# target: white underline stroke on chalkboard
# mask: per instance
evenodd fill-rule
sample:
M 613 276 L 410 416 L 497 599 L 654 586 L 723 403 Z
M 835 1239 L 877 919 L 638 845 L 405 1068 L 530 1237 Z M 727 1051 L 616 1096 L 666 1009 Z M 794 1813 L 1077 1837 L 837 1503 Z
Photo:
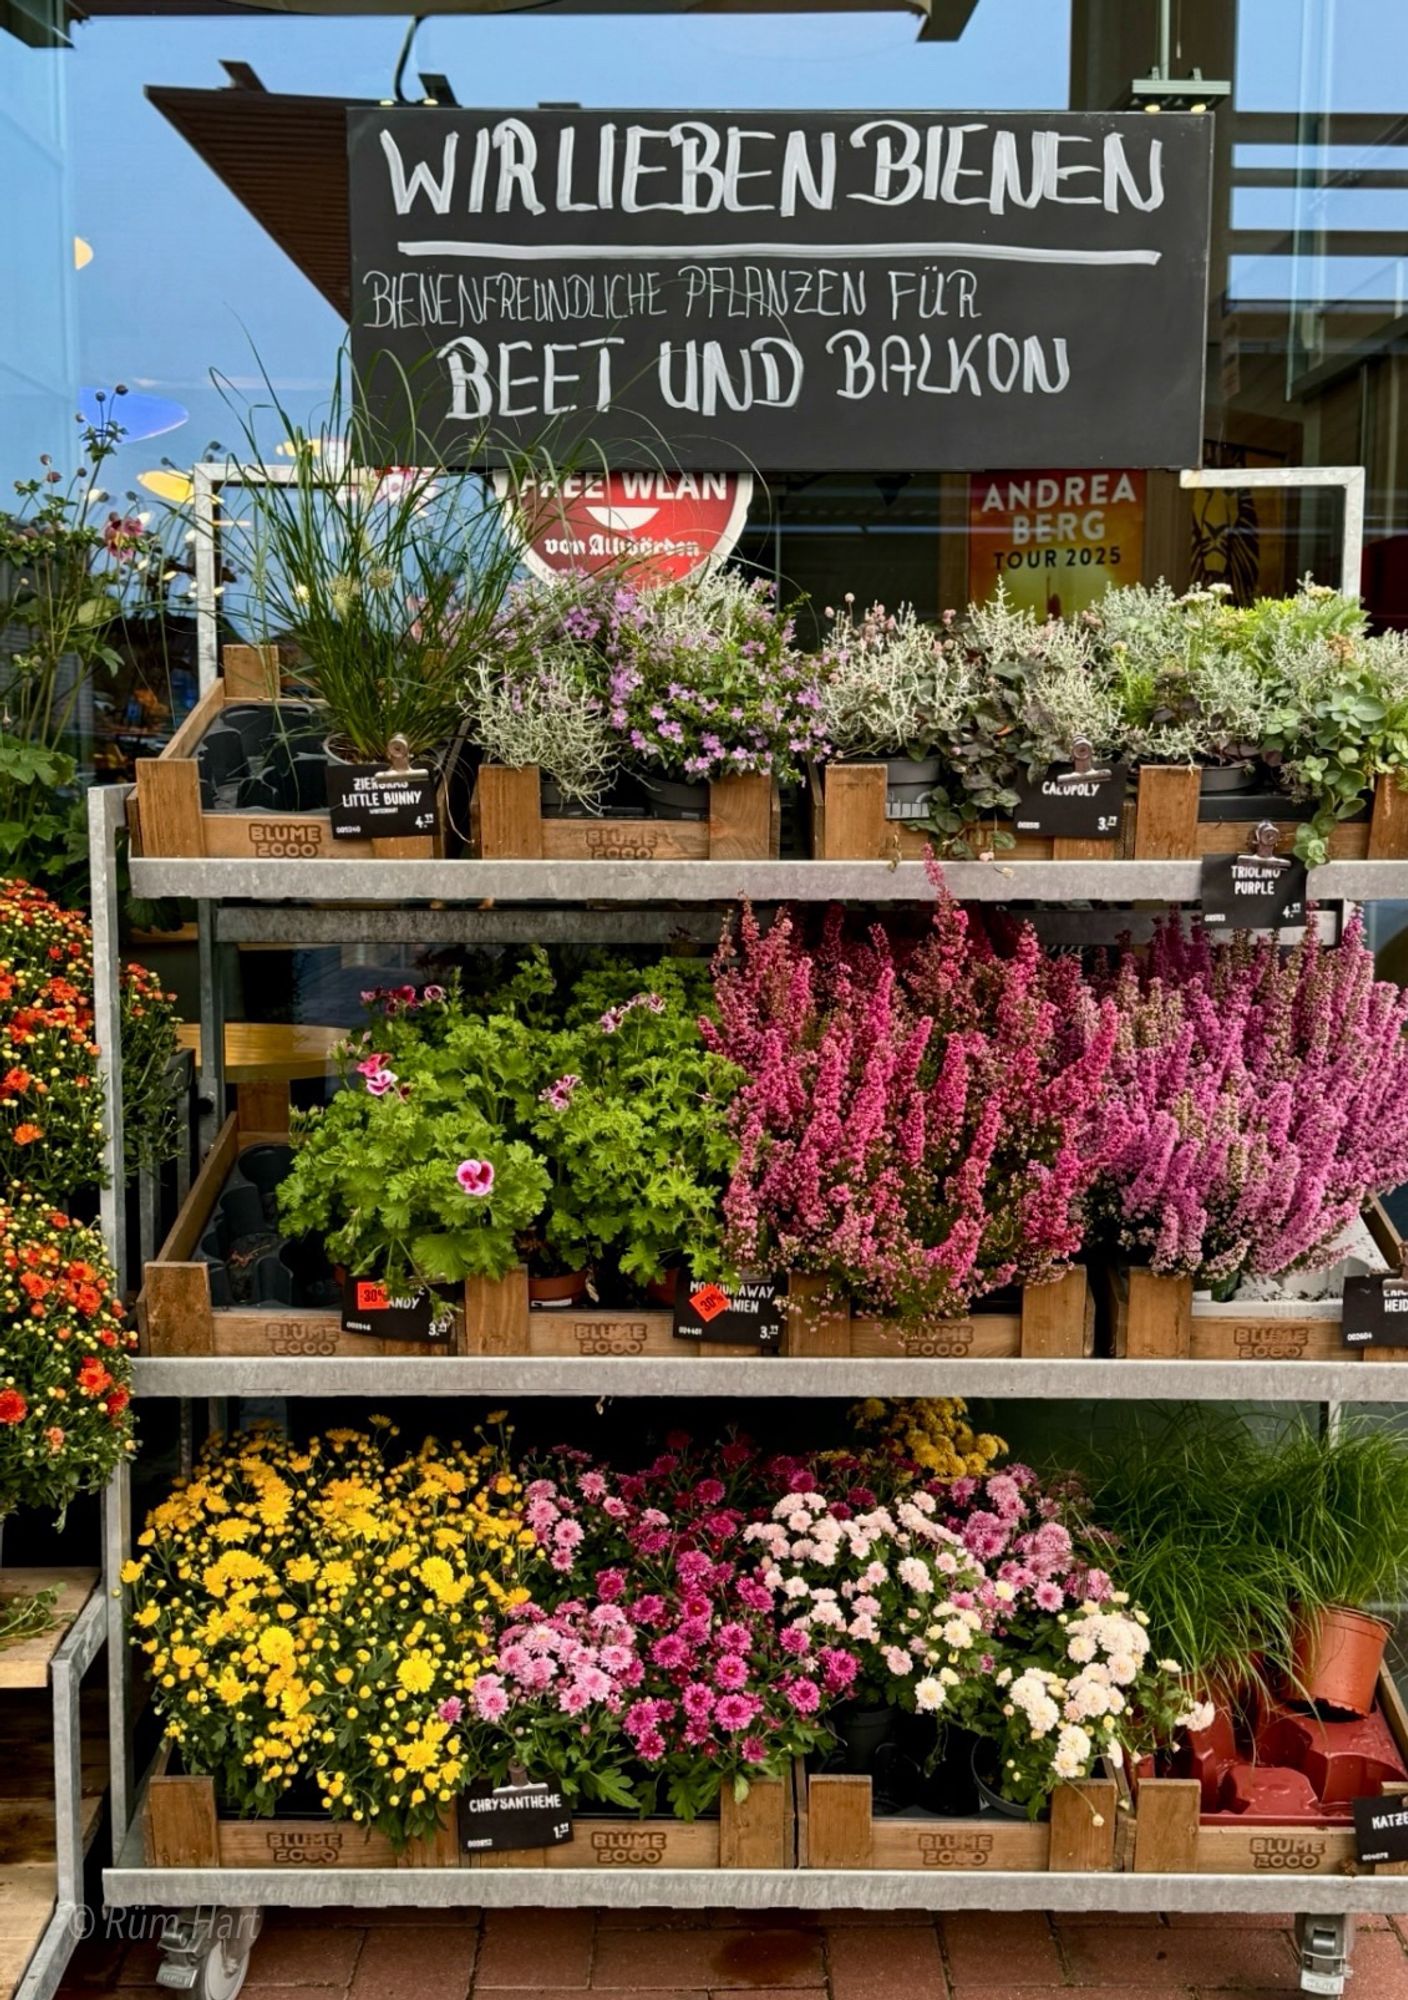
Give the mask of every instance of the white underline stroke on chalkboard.
M 401 255 L 540 261 L 565 261 L 656 258 L 714 259 L 749 256 L 792 256 L 850 258 L 943 257 L 1074 266 L 1107 265 L 1158 265 L 1163 253 L 1149 249 L 1089 250 L 1031 246 L 941 242 L 846 244 L 753 242 L 677 245 L 619 243 L 609 244 L 516 244 L 454 239 L 410 239 L 397 242 Z

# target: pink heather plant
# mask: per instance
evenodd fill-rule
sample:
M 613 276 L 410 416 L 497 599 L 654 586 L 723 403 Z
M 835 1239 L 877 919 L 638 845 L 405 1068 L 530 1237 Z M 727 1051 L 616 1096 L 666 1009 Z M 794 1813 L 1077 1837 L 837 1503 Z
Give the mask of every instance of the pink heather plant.
M 879 926 L 857 941 L 832 916 L 816 953 L 808 951 L 786 913 L 764 934 L 747 907 L 714 961 L 718 1022 L 701 1025 L 706 1041 L 745 1072 L 731 1112 L 741 1154 L 723 1201 L 728 1255 L 737 1265 L 820 1273 L 862 1309 L 910 1317 L 959 1315 L 988 1291 L 1054 1278 L 1082 1246 L 1082 1200 L 1097 1165 L 1087 1140 L 1116 1033 L 1113 1005 L 1090 1007 L 1088 1035 L 1068 1053 L 1061 1029 L 1081 986 L 1077 967 L 1045 958 L 1030 925 L 1015 926 L 1009 949 L 998 952 L 946 893 L 934 870 L 938 904 L 930 936 L 913 952 L 899 952 Z
M 1120 1011 L 1119 1037 L 1091 1147 L 1103 1164 L 1090 1201 L 1094 1225 L 1107 1242 L 1167 1275 L 1186 1275 L 1228 1297 L 1243 1276 L 1272 1276 L 1335 1262 L 1341 1240 L 1368 1197 L 1408 1179 L 1408 993 L 1378 979 L 1356 917 L 1337 948 L 1325 949 L 1312 933 L 1283 956 L 1270 937 L 1215 943 L 1204 930 L 1161 925 L 1145 957 L 1129 954 L 1097 980 L 1074 1014 L 1088 1038 L 1104 1030 L 1095 995 L 1112 998 Z

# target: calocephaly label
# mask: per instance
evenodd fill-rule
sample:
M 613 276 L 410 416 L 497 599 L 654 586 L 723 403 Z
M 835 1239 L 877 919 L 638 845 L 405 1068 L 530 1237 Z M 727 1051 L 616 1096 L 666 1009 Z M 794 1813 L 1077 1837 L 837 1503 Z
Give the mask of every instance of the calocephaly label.
M 1119 831 L 1128 780 L 1128 764 L 1123 762 L 1082 771 L 1067 765 L 1052 766 L 1035 780 L 1023 779 L 1018 782 L 1018 804 L 1013 812 L 1016 833 L 1039 836 L 1113 840 Z

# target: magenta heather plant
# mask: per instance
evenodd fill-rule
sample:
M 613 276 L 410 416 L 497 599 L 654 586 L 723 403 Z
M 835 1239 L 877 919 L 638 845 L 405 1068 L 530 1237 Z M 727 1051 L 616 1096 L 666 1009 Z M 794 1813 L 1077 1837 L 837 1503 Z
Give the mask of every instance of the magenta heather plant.
M 1091 1030 L 1070 1053 L 1062 1050 L 1062 1021 L 1075 1003 L 1079 973 L 1044 956 L 1029 925 L 1015 928 L 1010 948 L 999 953 L 944 891 L 934 871 L 939 900 L 929 937 L 912 951 L 897 950 L 880 927 L 855 940 L 833 914 L 816 953 L 808 951 L 786 913 L 764 934 L 748 907 L 715 958 L 718 1024 L 704 1023 L 705 1039 L 745 1073 L 731 1112 L 741 1154 L 723 1201 L 728 1254 L 737 1265 L 817 1273 L 862 1309 L 906 1317 L 958 1315 L 981 1295 L 1014 1283 L 1038 1283 L 1057 1275 L 1082 1245 L 1082 1199 L 1096 1165 L 1086 1142 L 1115 1035 L 1114 1008 L 1097 1003 L 1083 1014 Z
M 1094 1232 L 1164 1275 L 1187 1275 L 1227 1297 L 1243 1276 L 1271 1276 L 1329 1264 L 1366 1199 L 1408 1179 L 1408 993 L 1377 979 L 1357 918 L 1336 948 L 1326 949 L 1311 932 L 1284 956 L 1271 937 L 1216 943 L 1200 927 L 1186 933 L 1177 921 L 1160 926 L 1147 953 L 1101 970 L 1073 1011 L 1077 1039 L 1097 1034 L 1101 1001 L 1115 1000 L 1120 1033 L 1092 1146 L 1103 1163 L 1090 1203 Z

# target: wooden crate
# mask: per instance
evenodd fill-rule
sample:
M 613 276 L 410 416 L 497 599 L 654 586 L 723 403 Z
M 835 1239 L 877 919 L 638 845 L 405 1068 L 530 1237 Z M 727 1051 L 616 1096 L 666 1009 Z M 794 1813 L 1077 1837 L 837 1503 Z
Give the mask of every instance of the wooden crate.
M 1194 1296 L 1191 1278 L 1161 1277 L 1140 1268 L 1113 1267 L 1103 1274 L 1115 1355 L 1122 1358 L 1232 1360 L 1280 1362 L 1361 1359 L 1367 1361 L 1402 1359 L 1402 1349 L 1346 1349 L 1343 1344 L 1341 1307 L 1338 1300 L 1220 1303 Z M 1385 1211 L 1375 1202 L 1365 1209 L 1365 1221 L 1390 1271 L 1399 1269 L 1399 1240 Z
M 777 783 L 765 775 L 737 775 L 711 781 L 709 820 L 617 819 L 587 815 L 545 816 L 541 811 L 540 768 L 482 765 L 477 774 L 470 823 L 482 859 L 528 859 L 624 861 L 675 860 L 757 860 L 777 857 L 780 841 L 780 803 Z
M 697 1870 L 725 1868 L 785 1869 L 795 1866 L 795 1819 L 791 1786 L 778 1780 L 753 1785 L 741 1804 L 725 1786 L 717 1818 L 686 1823 L 666 1816 L 643 1819 L 585 1814 L 574 1819 L 572 1840 L 554 1847 L 462 1854 L 454 1823 L 399 1850 L 379 1831 L 320 1816 L 280 1819 L 239 1819 L 220 1814 L 211 1778 L 167 1775 L 165 1748 L 147 1790 L 143 1828 L 149 1867 L 492 1868 L 598 1870 L 663 1867 Z
M 459 1857 L 462 1865 L 477 1869 L 512 1867 L 581 1870 L 648 1869 L 792 1869 L 797 1865 L 796 1816 L 791 1782 L 768 1781 L 751 1784 L 746 1800 L 736 1801 L 727 1782 L 720 1792 L 718 1817 L 686 1822 L 658 1815 L 641 1820 L 587 1813 L 574 1818 L 572 1840 L 549 1848 L 498 1851 Z
M 196 748 L 227 705 L 271 701 L 278 686 L 275 649 L 225 646 L 222 677 L 203 696 L 157 757 L 140 759 L 135 766 L 136 796 L 130 815 L 134 852 L 147 857 L 263 859 L 312 858 L 355 858 L 426 859 L 443 854 L 447 818 L 446 787 L 443 779 L 438 794 L 439 827 L 434 834 L 357 840 L 333 840 L 329 811 L 285 812 L 263 810 L 209 811 L 202 809 Z
M 942 842 L 932 830 L 914 822 L 886 817 L 887 766 L 878 763 L 840 763 L 813 768 L 811 779 L 812 852 L 817 859 L 881 859 L 894 862 L 923 858 L 927 847 Z M 1133 821 L 1132 809 L 1127 808 L 1120 837 L 1098 840 L 1016 835 L 998 854 L 1004 860 L 1054 860 L 1113 859 L 1125 851 Z M 984 823 L 971 834 L 978 844 L 1002 826 L 1002 822 Z
M 1101 1779 L 1057 1787 L 1047 1821 L 1009 1819 L 990 1813 L 954 1819 L 873 1815 L 872 1784 L 869 1777 L 800 1773 L 798 1783 L 798 1865 L 803 1869 L 904 1871 L 1107 1872 L 1115 1867 L 1118 1793 L 1114 1780 Z
M 466 1286 L 467 1352 L 500 1355 L 528 1355 L 554 1358 L 659 1356 L 717 1358 L 758 1354 L 755 1344 L 689 1341 L 673 1337 L 673 1312 L 667 1307 L 607 1308 L 589 1304 L 550 1309 L 535 1308 L 530 1304 L 526 1266 L 498 1280 L 470 1279 Z
M 1353 1823 L 1296 1821 L 1281 1825 L 1202 1824 L 1200 1786 L 1195 1779 L 1139 1779 L 1134 1800 L 1133 1871 L 1146 1873 L 1279 1874 L 1291 1881 L 1306 1874 L 1353 1875 L 1361 1872 L 1356 1860 Z M 1378 1689 L 1380 1706 L 1401 1753 L 1408 1758 L 1408 1714 L 1387 1667 L 1381 1669 Z M 1382 1872 L 1402 1872 L 1395 1863 Z
M 1203 806 L 1216 803 L 1201 801 L 1199 769 L 1185 766 L 1144 766 L 1139 772 L 1132 855 L 1139 859 L 1190 858 L 1250 849 L 1256 821 L 1199 816 Z M 1408 856 L 1408 795 L 1393 776 L 1379 777 L 1368 818 L 1336 824 L 1328 838 L 1331 859 L 1396 859 Z M 1301 821 L 1276 819 L 1281 851 L 1289 851 Z
M 793 1274 L 789 1282 L 789 1322 L 787 1352 L 794 1354 L 886 1358 L 941 1358 L 1076 1357 L 1094 1353 L 1094 1305 L 1084 1267 L 1074 1267 L 1053 1283 L 1023 1288 L 1020 1311 L 977 1311 L 961 1319 L 933 1319 L 914 1322 L 858 1316 L 823 1304 L 826 1280 Z
M 288 1129 L 248 1130 L 238 1110 L 225 1121 L 155 1259 L 147 1262 L 136 1308 L 142 1353 L 153 1356 L 198 1355 L 257 1356 L 370 1355 L 404 1356 L 465 1351 L 465 1313 L 457 1312 L 455 1329 L 448 1339 L 429 1341 L 386 1340 L 343 1331 L 336 1309 L 304 1309 L 279 1305 L 231 1308 L 213 1307 L 208 1266 L 193 1259 L 225 1181 L 244 1147 L 262 1143 L 288 1144 Z M 269 1100 L 261 1095 L 251 1099 L 261 1109 L 269 1109 Z M 241 1085 L 242 1109 L 248 1110 Z

